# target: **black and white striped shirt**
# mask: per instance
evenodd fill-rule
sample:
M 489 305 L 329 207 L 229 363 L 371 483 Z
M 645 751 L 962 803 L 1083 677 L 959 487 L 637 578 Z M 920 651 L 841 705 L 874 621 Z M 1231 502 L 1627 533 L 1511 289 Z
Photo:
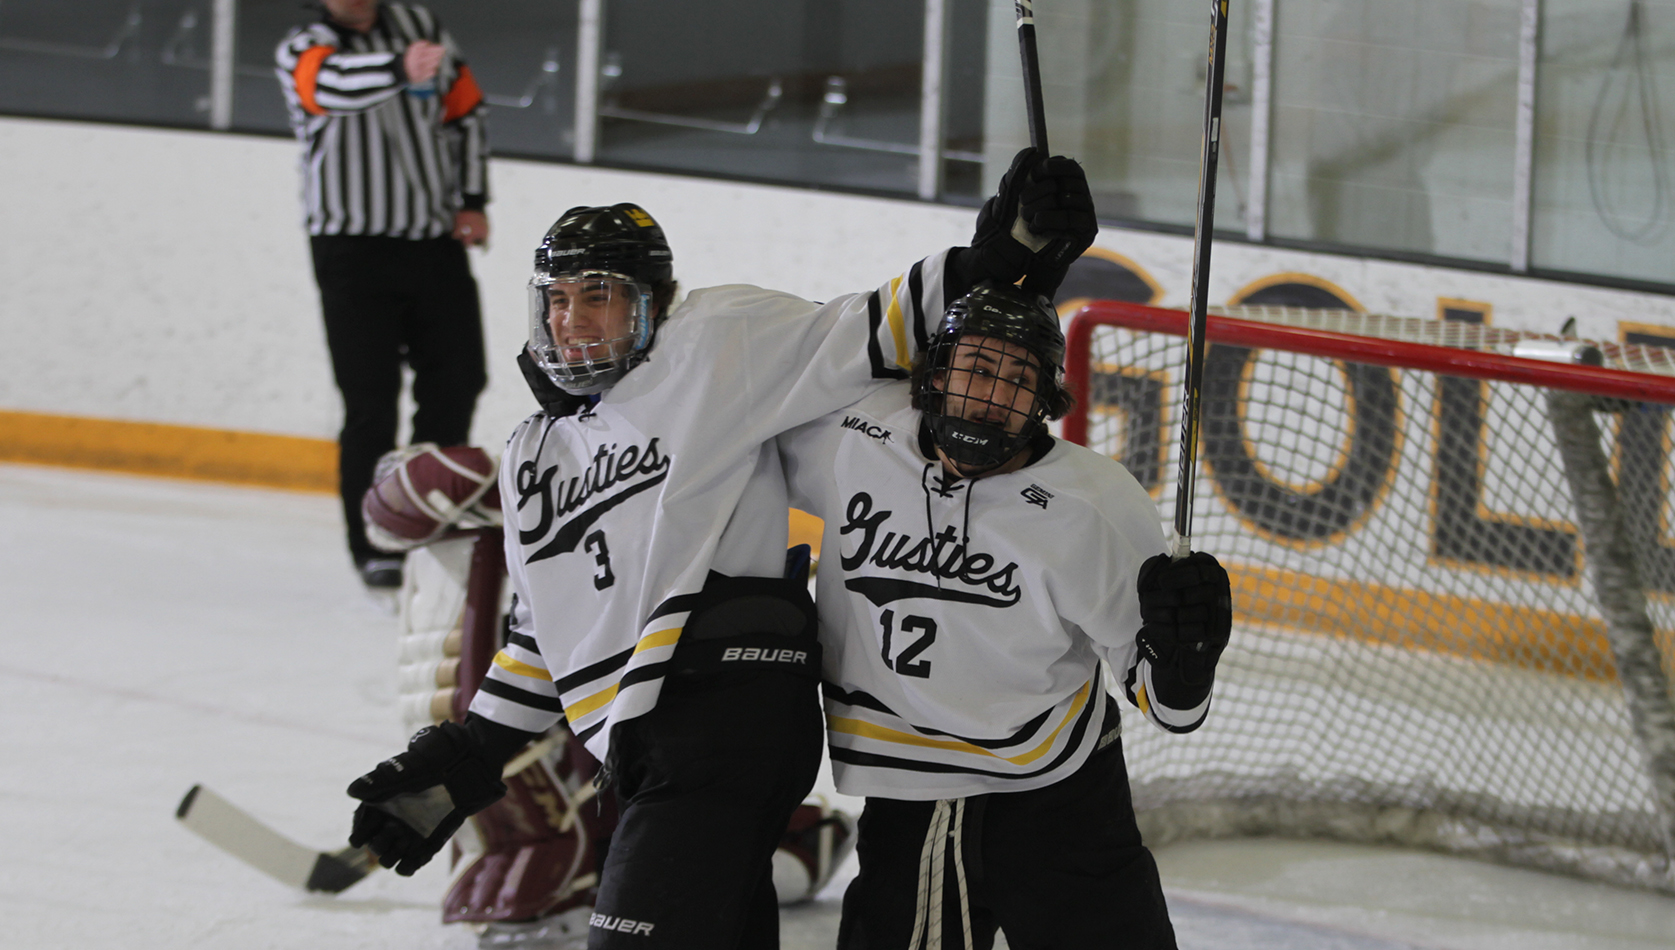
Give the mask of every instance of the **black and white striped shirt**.
M 452 39 L 430 11 L 420 6 L 386 2 L 380 6 L 376 23 L 365 34 L 323 21 L 293 29 L 276 49 L 277 72 L 296 134 L 303 145 L 303 200 L 310 235 L 388 236 L 418 239 L 450 235 L 458 209 L 482 210 L 487 198 L 487 145 L 482 94 Z M 403 55 L 409 44 L 420 39 L 440 43 L 447 51 L 432 84 L 410 84 L 403 66 Z

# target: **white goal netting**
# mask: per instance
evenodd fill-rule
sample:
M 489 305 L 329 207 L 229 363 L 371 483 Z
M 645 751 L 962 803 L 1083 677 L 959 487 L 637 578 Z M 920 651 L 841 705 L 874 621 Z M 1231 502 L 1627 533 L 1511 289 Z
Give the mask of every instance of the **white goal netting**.
M 1235 578 L 1235 633 L 1219 669 L 1214 703 L 1206 726 L 1186 737 L 1132 728 L 1123 737 L 1142 827 L 1153 845 L 1184 837 L 1284 833 L 1423 846 L 1675 893 L 1670 861 L 1675 802 L 1675 734 L 1668 684 L 1675 662 L 1675 514 L 1671 454 L 1675 353 L 1657 346 L 1596 344 L 1604 370 L 1506 358 L 1568 341 L 1471 324 L 1344 312 L 1267 307 L 1220 311 L 1208 336 L 1192 547 L 1216 554 Z M 1085 309 L 1071 328 L 1070 380 L 1083 402 L 1065 433 L 1122 461 L 1153 494 L 1166 524 L 1175 506 L 1185 314 L 1105 301 Z M 1609 468 L 1632 590 L 1594 570 L 1609 535 L 1585 531 L 1549 411 L 1548 391 L 1580 387 L 1620 397 L 1579 396 L 1601 474 Z M 1619 588 L 1616 603 L 1641 604 L 1640 640 L 1600 604 L 1604 586 Z M 1367 362 L 1338 358 L 1346 340 L 1318 332 L 1353 335 Z

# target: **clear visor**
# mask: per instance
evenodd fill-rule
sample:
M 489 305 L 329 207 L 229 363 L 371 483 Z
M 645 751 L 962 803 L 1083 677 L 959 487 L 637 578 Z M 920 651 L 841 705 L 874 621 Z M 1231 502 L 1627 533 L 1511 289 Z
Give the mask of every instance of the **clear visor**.
M 537 364 L 565 388 L 567 382 L 585 383 L 611 373 L 618 375 L 627 368 L 625 361 L 648 344 L 650 331 L 650 290 L 617 274 L 585 273 L 561 277 L 536 276 L 529 282 L 530 351 Z
M 954 419 L 997 427 L 1010 436 L 1019 436 L 1045 413 L 1044 390 L 1051 381 L 1045 379 L 1038 359 L 1020 344 L 993 337 L 970 335 L 960 337 L 951 348 L 944 368 L 934 372 L 934 388 L 943 394 L 941 414 Z

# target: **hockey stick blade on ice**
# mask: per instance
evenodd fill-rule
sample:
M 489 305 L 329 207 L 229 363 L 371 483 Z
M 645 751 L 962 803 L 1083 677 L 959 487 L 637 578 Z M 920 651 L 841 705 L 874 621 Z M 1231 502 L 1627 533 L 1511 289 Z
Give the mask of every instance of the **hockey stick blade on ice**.
M 210 843 L 283 884 L 312 892 L 338 893 L 357 883 L 377 867 L 376 860 L 365 848 L 347 848 L 334 853 L 317 851 L 289 839 L 201 785 L 195 785 L 186 794 L 176 811 L 176 817 L 184 826 Z

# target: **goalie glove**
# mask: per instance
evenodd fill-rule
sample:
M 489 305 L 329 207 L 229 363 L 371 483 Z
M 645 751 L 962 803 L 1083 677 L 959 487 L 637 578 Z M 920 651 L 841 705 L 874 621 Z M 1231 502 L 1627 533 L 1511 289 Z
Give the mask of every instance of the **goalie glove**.
M 1154 556 L 1142 565 L 1137 580 L 1142 626 L 1135 639 L 1141 655 L 1151 664 L 1154 685 L 1159 689 L 1157 700 L 1175 709 L 1195 708 L 1209 693 L 1217 661 L 1229 640 L 1231 625 L 1231 594 L 1228 574 L 1210 553 L 1194 552 L 1176 562 L 1167 553 Z
M 530 735 L 471 716 L 466 725 L 448 722 L 421 730 L 411 738 L 408 750 L 385 761 L 349 785 L 348 795 L 363 802 L 356 810 L 349 842 L 354 847 L 366 846 L 379 856 L 380 863 L 407 877 L 428 862 L 459 828 L 466 818 L 499 800 L 507 792 L 500 773 L 511 752 L 528 741 Z

